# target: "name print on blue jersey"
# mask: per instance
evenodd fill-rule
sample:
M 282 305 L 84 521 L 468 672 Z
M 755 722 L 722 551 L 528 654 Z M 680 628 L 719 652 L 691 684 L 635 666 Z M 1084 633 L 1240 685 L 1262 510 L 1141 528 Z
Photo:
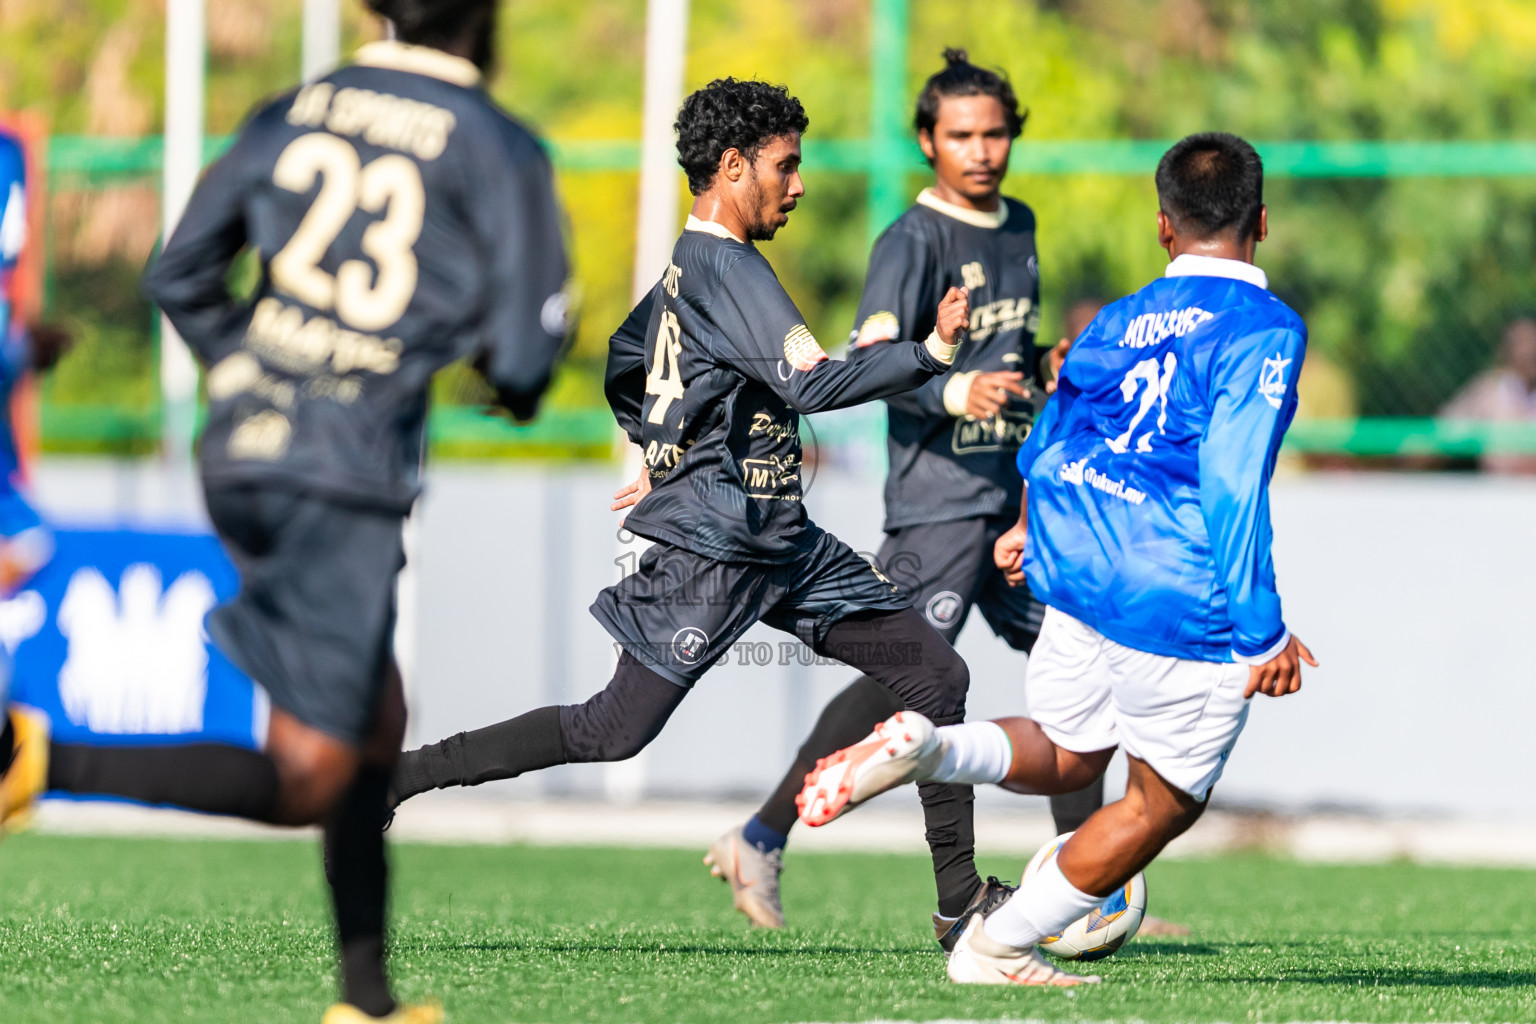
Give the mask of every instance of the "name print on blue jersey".
M 1119 343 L 1120 347 L 1141 348 L 1156 346 L 1169 337 L 1182 338 L 1195 328 L 1213 318 L 1215 314 L 1194 306 L 1168 312 L 1143 314 L 1131 321 Z

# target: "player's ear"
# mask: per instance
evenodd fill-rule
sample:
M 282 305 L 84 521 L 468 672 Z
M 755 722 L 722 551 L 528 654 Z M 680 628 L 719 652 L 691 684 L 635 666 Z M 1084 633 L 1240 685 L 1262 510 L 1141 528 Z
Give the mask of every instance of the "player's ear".
M 1267 215 L 1267 206 L 1261 205 L 1259 216 L 1254 238 L 1255 243 L 1266 240 L 1268 234 Z
M 741 180 L 747 169 L 747 163 L 739 149 L 733 147 L 725 150 L 721 155 L 718 173 L 733 183 Z
M 1160 246 L 1168 251 L 1174 242 L 1175 233 L 1169 217 L 1163 210 L 1159 209 L 1157 216 L 1158 242 Z
M 920 149 L 927 161 L 931 164 L 936 160 L 936 154 L 932 132 L 928 129 L 919 129 L 917 133 L 917 139 Z

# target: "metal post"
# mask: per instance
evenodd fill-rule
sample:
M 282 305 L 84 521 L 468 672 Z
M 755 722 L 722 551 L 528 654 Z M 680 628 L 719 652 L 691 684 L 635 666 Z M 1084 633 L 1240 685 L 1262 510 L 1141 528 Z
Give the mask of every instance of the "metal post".
M 164 239 L 170 238 L 186 206 L 201 171 L 204 129 L 204 93 L 206 42 L 204 0 L 166 0 L 166 87 L 162 207 Z M 198 373 L 191 353 L 169 322 L 162 316 L 160 346 L 160 374 L 162 417 L 162 454 L 171 464 L 189 464 L 194 430 Z
M 689 13 L 689 0 L 650 0 L 647 8 L 642 135 L 637 234 L 632 291 L 634 302 L 653 287 L 668 263 L 678 230 L 678 170 L 673 126 L 682 100 Z
M 908 124 L 907 66 L 910 25 L 908 0 L 872 0 L 871 35 L 870 168 L 867 197 L 867 233 L 871 242 L 904 211 L 910 201 L 905 188 L 905 157 L 909 129 Z
M 341 22 L 339 0 L 304 0 L 302 22 L 302 57 L 301 61 L 302 79 L 307 82 L 323 76 L 336 66 L 340 58 Z
M 682 100 L 688 30 L 689 0 L 649 0 L 647 5 L 641 147 L 636 244 L 632 283 L 632 301 L 637 301 L 654 286 L 669 262 L 678 231 L 679 203 L 674 124 Z M 606 798 L 616 803 L 634 803 L 644 794 L 648 756 L 644 751 L 634 759 L 604 765 L 603 788 Z M 620 564 L 626 552 L 643 550 L 646 542 L 620 531 L 614 550 Z M 639 470 L 638 450 L 619 435 L 625 449 L 624 478 L 632 480 Z

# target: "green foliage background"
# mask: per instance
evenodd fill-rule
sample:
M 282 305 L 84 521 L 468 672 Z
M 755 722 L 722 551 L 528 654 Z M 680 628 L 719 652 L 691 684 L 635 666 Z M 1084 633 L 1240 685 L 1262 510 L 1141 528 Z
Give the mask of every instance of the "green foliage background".
M 967 46 L 976 61 L 1006 69 L 1032 114 L 1021 146 L 1043 139 L 1166 139 L 1217 127 L 1258 140 L 1536 140 L 1536 5 L 1513 0 L 1025 0 L 912 0 L 908 80 L 913 93 L 948 45 Z M 1303 409 L 1314 415 L 1427 415 L 1488 362 L 1505 319 L 1536 304 L 1536 180 L 1519 178 L 1273 179 L 1268 186 L 1272 234 L 1260 255 L 1275 288 L 1307 317 L 1314 339 Z M 47 387 L 50 402 L 137 406 L 154 402 L 153 316 L 133 287 L 156 236 L 155 181 L 60 181 L 50 201 L 51 307 L 79 330 L 83 343 Z M 0 109 L 33 108 L 60 134 L 139 136 L 160 130 L 164 7 L 156 0 L 9 0 L 0 7 Z M 560 140 L 631 140 L 639 137 L 644 0 L 517 0 L 504 8 L 495 96 L 547 136 Z M 807 104 L 813 138 L 863 138 L 869 122 L 869 0 L 693 0 L 686 81 L 689 89 L 726 73 L 786 82 Z M 1111 175 L 1015 175 L 1006 186 L 1039 213 L 1047 340 L 1054 340 L 1065 304 L 1081 294 L 1119 296 L 1159 273 L 1165 260 L 1150 230 L 1156 203 L 1149 179 Z M 598 406 L 605 337 L 627 311 L 637 183 L 632 173 L 566 171 L 560 177 L 585 304 L 577 346 L 551 400 L 554 408 Z M 818 335 L 829 341 L 846 336 L 873 227 L 865 222 L 864 178 L 810 166 L 802 210 L 767 252 Z M 252 103 L 297 79 L 300 0 L 210 0 L 209 132 L 230 133 Z M 378 34 L 373 19 L 358 4 L 346 10 L 348 46 Z M 479 395 L 461 373 L 439 382 L 440 399 L 471 402 Z

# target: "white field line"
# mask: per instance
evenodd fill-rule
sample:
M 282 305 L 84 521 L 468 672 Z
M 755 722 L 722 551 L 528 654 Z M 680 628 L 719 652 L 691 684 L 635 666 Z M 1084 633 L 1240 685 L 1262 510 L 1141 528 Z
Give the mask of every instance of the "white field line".
M 676 847 L 702 849 L 720 834 L 748 819 L 756 807 L 739 803 L 648 802 L 622 805 L 576 801 L 531 801 L 481 798 L 432 792 L 402 806 L 389 836 L 395 841 L 432 843 Z M 1479 823 L 1324 816 L 1291 818 L 1212 811 L 1168 849 L 1168 856 L 1203 856 L 1241 850 L 1270 852 L 1309 861 L 1366 863 L 1397 860 L 1431 863 L 1536 867 L 1536 824 Z M 51 834 L 130 835 L 289 840 L 307 833 L 182 812 L 116 803 L 60 800 L 43 802 L 33 827 Z M 821 829 L 797 828 L 791 843 L 795 852 L 925 852 L 922 816 L 916 801 L 886 797 Z M 989 854 L 1031 854 L 1055 834 L 1049 815 L 981 805 L 977 814 L 978 849 Z

